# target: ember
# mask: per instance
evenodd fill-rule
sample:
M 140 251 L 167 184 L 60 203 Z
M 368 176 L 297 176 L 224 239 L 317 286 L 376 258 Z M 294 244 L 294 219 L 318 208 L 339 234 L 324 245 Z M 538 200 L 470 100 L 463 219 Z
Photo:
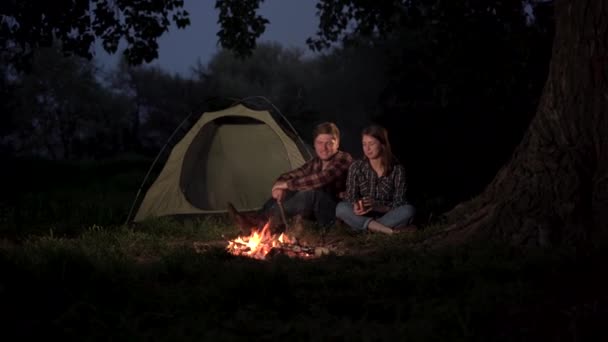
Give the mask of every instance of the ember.
M 290 256 L 305 258 L 310 258 L 320 253 L 314 248 L 301 246 L 296 243 L 295 239 L 291 238 L 286 233 L 276 234 L 272 234 L 268 223 L 266 223 L 262 230 L 253 231 L 251 235 L 244 237 L 240 236 L 235 239 L 228 241 L 227 251 L 234 255 L 240 255 L 262 260 L 276 254 L 284 254 Z

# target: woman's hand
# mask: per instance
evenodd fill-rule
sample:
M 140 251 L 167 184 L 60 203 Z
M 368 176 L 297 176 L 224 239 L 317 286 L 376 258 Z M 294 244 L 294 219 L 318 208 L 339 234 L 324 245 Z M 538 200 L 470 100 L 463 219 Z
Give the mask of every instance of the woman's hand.
M 365 208 L 369 208 L 370 210 L 374 208 L 374 204 L 372 199 L 370 198 L 372 197 L 363 197 L 362 202 L 363 207 Z
M 362 199 L 363 207 L 369 208 L 373 211 L 381 213 L 385 213 L 389 211 L 390 211 L 391 208 L 384 205 L 382 205 L 375 203 L 374 202 L 370 197 L 365 197 Z
M 359 200 L 354 203 L 353 204 L 353 211 L 355 215 L 361 216 L 366 214 L 372 210 L 372 206 L 370 205 L 366 205 L 366 203 L 371 203 L 368 201 L 366 202 L 365 199 L 361 199 L 363 200 Z

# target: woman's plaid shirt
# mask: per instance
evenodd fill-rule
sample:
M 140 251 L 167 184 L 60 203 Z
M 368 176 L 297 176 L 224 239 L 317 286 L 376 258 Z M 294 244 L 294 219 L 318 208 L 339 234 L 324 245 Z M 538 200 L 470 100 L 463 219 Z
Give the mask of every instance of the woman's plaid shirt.
M 289 172 L 282 174 L 277 181 L 286 181 L 288 189 L 294 191 L 302 191 L 315 189 L 327 191 L 337 199 L 340 193 L 344 192 L 346 188 L 346 179 L 349 168 L 353 160 L 350 154 L 339 150 L 329 161 L 325 169 L 322 169 L 322 160 L 317 156 L 298 168 Z
M 407 204 L 406 195 L 405 197 L 407 186 L 405 172 L 404 168 L 401 164 L 395 163 L 389 175 L 379 177 L 373 169 L 367 159 L 354 161 L 349 169 L 347 181 L 347 200 L 352 203 L 364 197 L 370 197 L 375 204 L 395 208 Z

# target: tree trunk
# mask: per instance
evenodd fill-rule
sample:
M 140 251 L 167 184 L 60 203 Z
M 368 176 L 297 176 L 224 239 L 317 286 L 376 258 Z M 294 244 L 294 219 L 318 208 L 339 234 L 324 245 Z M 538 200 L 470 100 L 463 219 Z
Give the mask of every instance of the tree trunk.
M 521 245 L 546 245 L 559 242 L 577 243 L 607 238 L 608 227 L 608 0 L 557 0 L 555 6 L 556 29 L 548 78 L 544 88 L 536 115 L 522 141 L 515 151 L 510 162 L 499 171 L 495 178 L 481 194 L 471 201 L 459 205 L 448 213 L 448 227 L 430 240 L 451 244 L 480 239 L 497 239 Z

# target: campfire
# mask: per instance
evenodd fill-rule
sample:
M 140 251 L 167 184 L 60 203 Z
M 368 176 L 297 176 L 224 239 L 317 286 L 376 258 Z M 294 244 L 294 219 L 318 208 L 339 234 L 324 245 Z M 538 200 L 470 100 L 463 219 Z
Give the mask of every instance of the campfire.
M 240 236 L 232 240 L 228 241 L 227 251 L 233 255 L 246 256 L 252 258 L 263 260 L 278 254 L 283 254 L 291 257 L 308 258 L 327 254 L 327 249 L 322 247 L 309 247 L 298 244 L 296 240 L 285 233 L 277 234 L 272 234 L 269 223 L 266 223 L 261 230 L 253 230 L 249 236 Z

